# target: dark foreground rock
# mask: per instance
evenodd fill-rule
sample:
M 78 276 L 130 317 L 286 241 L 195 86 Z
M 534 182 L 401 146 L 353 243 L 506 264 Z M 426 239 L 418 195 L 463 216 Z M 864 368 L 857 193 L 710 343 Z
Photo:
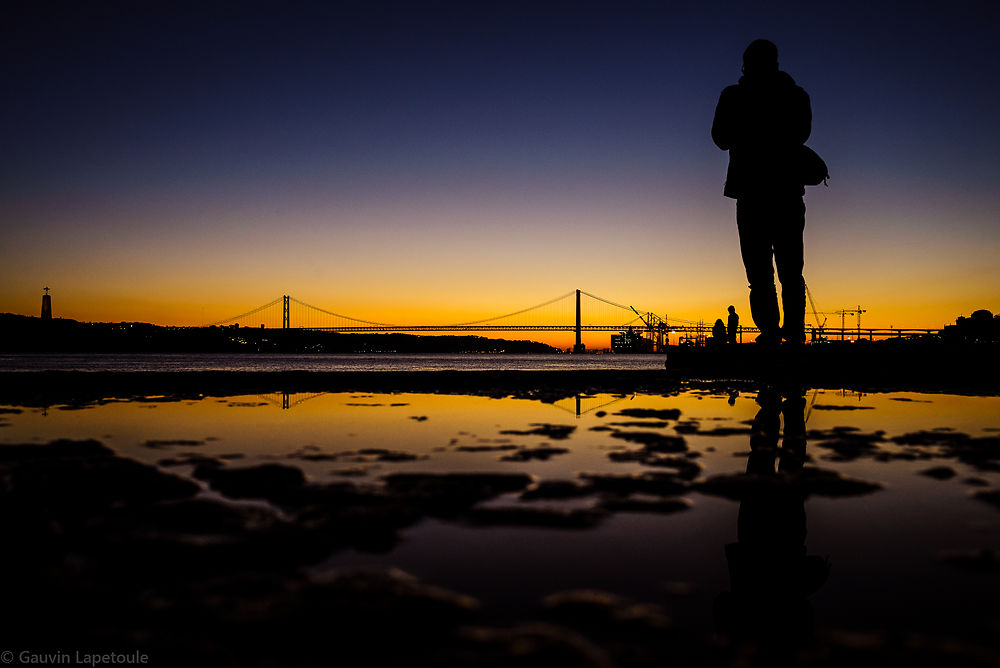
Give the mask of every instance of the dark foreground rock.
M 795 473 L 765 475 L 750 473 L 723 474 L 712 476 L 701 482 L 694 484 L 693 488 L 701 493 L 738 500 L 763 494 L 792 492 L 800 495 L 804 498 L 810 496 L 835 497 L 854 496 L 868 494 L 882 489 L 882 484 L 848 477 L 833 471 L 807 467 Z
M 0 586 L 4 599 L 0 649 L 138 651 L 148 656 L 150 665 L 223 665 L 256 668 L 321 666 L 410 668 L 427 666 L 464 668 L 545 667 L 775 666 L 774 655 L 788 656 L 787 646 L 770 638 L 702 637 L 676 625 L 663 601 L 633 600 L 589 589 L 558 592 L 522 609 L 498 611 L 462 593 L 446 590 L 390 568 L 331 571 L 324 564 L 337 549 L 388 550 L 400 540 L 399 531 L 431 516 L 480 527 L 520 527 L 585 530 L 620 512 L 666 513 L 684 510 L 693 484 L 670 472 L 650 471 L 635 475 L 583 474 L 575 480 L 541 481 L 516 473 L 397 473 L 366 485 L 309 482 L 298 468 L 271 464 L 243 467 L 191 457 L 181 460 L 199 471 L 197 482 L 118 456 L 96 441 L 58 441 L 45 445 L 0 446 L 0 517 L 6 545 L 0 553 Z M 797 666 L 984 666 L 1000 664 L 991 635 L 962 637 L 860 635 L 821 628 L 795 641 Z M 796 492 L 833 495 L 871 490 L 871 484 L 807 469 L 794 483 Z M 997 561 L 995 550 L 941 555 L 946 564 L 967 570 L 994 573 Z M 717 476 L 693 487 L 735 497 L 772 483 Z M 984 500 L 994 502 L 995 491 L 984 491 Z M 549 502 L 570 499 L 571 508 Z
M 189 497 L 198 492 L 198 486 L 188 480 L 161 472 L 153 467 L 120 457 L 96 441 L 73 441 L 63 440 L 44 445 L 17 445 L 0 447 L 0 473 L 3 477 L 4 515 L 6 520 L 24 523 L 29 519 L 58 523 L 68 529 L 86 521 L 89 516 L 110 508 L 133 506 L 146 506 L 158 502 Z
M 959 569 L 977 572 L 1000 573 L 1000 550 L 984 548 L 970 551 L 954 551 L 946 552 L 940 555 L 940 561 Z
M 674 474 L 655 472 L 648 472 L 632 475 L 624 475 L 593 473 L 584 473 L 579 476 L 599 492 L 622 496 L 626 496 L 634 494 L 642 494 L 660 496 L 673 496 L 683 493 L 688 487 L 687 483 Z
M 627 408 L 616 412 L 615 415 L 642 419 L 663 420 L 675 420 L 679 419 L 681 413 L 679 409 L 659 409 L 637 408 Z
M 568 453 L 570 449 L 559 447 L 542 446 L 534 448 L 522 448 L 510 454 L 502 456 L 500 460 L 507 461 L 519 461 L 523 462 L 533 460 L 548 461 L 552 456 Z
M 305 484 L 305 478 L 301 470 L 295 467 L 277 464 L 264 464 L 258 466 L 243 468 L 228 468 L 211 465 L 199 465 L 193 472 L 194 477 L 208 481 L 211 486 L 230 498 L 257 498 L 280 502 L 296 492 Z
M 545 423 L 533 423 L 530 429 L 518 430 L 502 430 L 498 433 L 506 435 L 536 435 L 543 436 L 557 440 L 565 440 L 576 430 L 576 426 L 570 425 L 560 425 Z

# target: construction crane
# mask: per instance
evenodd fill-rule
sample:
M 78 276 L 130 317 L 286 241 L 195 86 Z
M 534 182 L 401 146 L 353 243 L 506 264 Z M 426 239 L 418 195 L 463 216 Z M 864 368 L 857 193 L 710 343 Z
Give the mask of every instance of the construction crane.
M 646 313 L 645 317 L 637 311 L 631 304 L 629 308 L 637 315 L 639 319 L 646 327 L 651 340 L 655 342 L 655 351 L 661 351 L 664 347 L 664 339 L 667 328 L 667 324 L 665 320 L 661 319 L 655 314 L 651 312 Z
M 812 341 L 825 341 L 824 334 L 824 329 L 829 315 L 833 315 L 840 314 L 840 311 L 834 312 L 827 312 L 819 311 L 816 306 L 812 295 L 807 284 L 804 283 L 805 292 L 816 323 L 816 327 L 812 333 Z M 820 315 L 824 316 L 821 322 Z
M 819 341 L 825 340 L 823 336 L 824 327 L 828 318 L 824 317 L 821 323 L 820 321 L 819 314 L 810 290 L 809 289 L 807 284 L 803 281 L 805 292 L 807 297 L 816 322 L 816 328 L 812 333 L 812 341 L 821 340 Z
M 861 314 L 867 312 L 867 309 L 863 309 L 859 304 L 856 309 L 842 309 L 835 312 L 841 316 L 842 323 L 841 332 L 841 338 L 843 341 L 846 323 L 846 316 L 857 316 L 857 333 L 859 340 L 861 333 Z

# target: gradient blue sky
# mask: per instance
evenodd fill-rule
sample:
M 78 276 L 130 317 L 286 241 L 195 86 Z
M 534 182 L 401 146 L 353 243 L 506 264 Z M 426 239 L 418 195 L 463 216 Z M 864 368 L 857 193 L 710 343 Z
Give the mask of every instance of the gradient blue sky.
M 284 294 L 364 319 L 433 322 L 473 319 L 526 306 L 577 288 L 676 317 L 715 319 L 730 302 L 747 311 L 732 202 L 721 196 L 727 156 L 710 142 L 709 129 L 720 90 L 738 78 L 742 51 L 751 40 L 763 36 L 778 43 L 781 64 L 811 95 L 814 117 L 811 144 L 830 164 L 831 186 L 808 189 L 806 278 L 822 311 L 863 304 L 870 326 L 939 326 L 980 306 L 1000 311 L 1000 224 L 997 44 L 1000 39 L 1000 11 L 995 3 L 657 3 L 487 2 L 199 3 L 133 2 L 60 5 L 41 2 L 2 9 L 0 139 L 0 311 L 36 313 L 42 285 L 53 287 L 57 314 L 87 320 L 146 320 L 168 324 L 196 324 L 234 314 Z

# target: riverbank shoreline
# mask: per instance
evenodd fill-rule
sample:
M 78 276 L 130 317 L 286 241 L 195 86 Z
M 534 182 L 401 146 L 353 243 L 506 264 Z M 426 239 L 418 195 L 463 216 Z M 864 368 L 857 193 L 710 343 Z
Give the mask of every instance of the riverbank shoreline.
M 150 397 L 179 399 L 273 393 L 332 392 L 428 393 L 527 398 L 550 402 L 577 395 L 604 394 L 671 394 L 698 382 L 724 383 L 738 389 L 750 389 L 763 383 L 771 385 L 793 384 L 805 387 L 876 392 L 918 390 L 925 392 L 986 395 L 1000 394 L 995 377 L 987 373 L 892 373 L 897 366 L 858 368 L 840 362 L 816 367 L 779 365 L 760 372 L 760 360 L 748 359 L 739 365 L 707 357 L 663 370 L 515 370 L 493 371 L 472 370 L 422 371 L 252 371 L 148 371 L 126 372 L 86 371 L 0 371 L 0 403 L 19 405 L 49 405 Z

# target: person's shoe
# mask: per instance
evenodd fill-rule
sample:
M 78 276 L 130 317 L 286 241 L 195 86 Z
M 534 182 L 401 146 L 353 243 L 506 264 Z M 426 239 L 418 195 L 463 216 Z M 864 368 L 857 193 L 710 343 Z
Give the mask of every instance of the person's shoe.
M 786 344 L 797 346 L 805 343 L 805 334 L 804 329 L 790 329 L 783 327 L 781 329 L 781 337 Z

